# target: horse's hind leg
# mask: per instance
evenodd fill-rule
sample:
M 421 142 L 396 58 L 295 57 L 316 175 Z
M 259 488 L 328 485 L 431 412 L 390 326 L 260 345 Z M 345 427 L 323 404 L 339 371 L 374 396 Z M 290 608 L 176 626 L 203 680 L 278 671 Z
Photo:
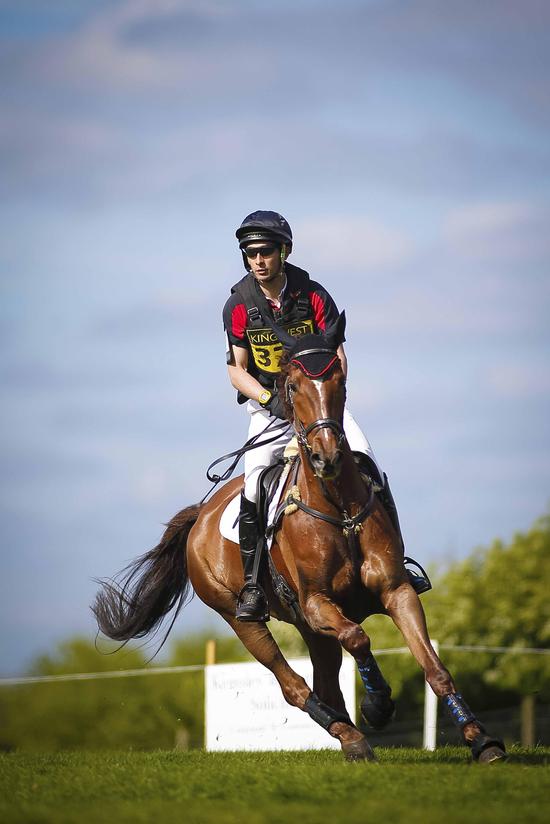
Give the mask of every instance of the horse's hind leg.
M 412 653 L 424 671 L 426 679 L 435 694 L 442 700 L 454 723 L 461 731 L 465 742 L 470 746 L 474 760 L 486 763 L 506 758 L 505 748 L 501 741 L 487 735 L 483 726 L 471 711 L 463 699 L 456 691 L 454 681 L 434 650 L 429 638 L 424 611 L 420 601 L 410 584 L 406 583 L 385 594 L 382 600 L 387 612 L 401 632 Z
M 289 665 L 265 624 L 261 623 L 247 623 L 239 622 L 232 616 L 224 615 L 225 618 L 244 645 L 256 659 L 272 672 L 276 678 L 286 701 L 290 704 L 308 713 L 310 717 L 328 731 L 331 736 L 339 740 L 347 760 L 372 760 L 374 755 L 364 736 L 352 723 L 343 704 L 336 708 L 323 701 Z

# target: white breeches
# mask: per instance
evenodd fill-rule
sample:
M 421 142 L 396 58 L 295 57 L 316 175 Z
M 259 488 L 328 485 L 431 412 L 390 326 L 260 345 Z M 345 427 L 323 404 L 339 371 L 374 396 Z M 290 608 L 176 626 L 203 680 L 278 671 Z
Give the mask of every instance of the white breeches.
M 260 446 L 245 453 L 244 460 L 245 482 L 245 495 L 248 500 L 256 502 L 257 498 L 257 483 L 260 472 L 282 455 L 294 433 L 293 426 L 289 423 L 288 429 L 283 429 L 275 441 L 264 446 Z M 350 412 L 345 407 L 343 420 L 345 436 L 352 451 L 366 454 L 374 461 L 383 479 L 383 473 L 377 461 L 371 446 Z M 274 425 L 282 422 L 270 416 L 268 411 L 259 406 L 255 401 L 248 401 L 246 408 L 250 415 L 250 423 L 248 433 L 248 439 L 261 433 L 270 422 Z M 267 432 L 258 438 L 259 443 L 272 437 L 274 433 Z

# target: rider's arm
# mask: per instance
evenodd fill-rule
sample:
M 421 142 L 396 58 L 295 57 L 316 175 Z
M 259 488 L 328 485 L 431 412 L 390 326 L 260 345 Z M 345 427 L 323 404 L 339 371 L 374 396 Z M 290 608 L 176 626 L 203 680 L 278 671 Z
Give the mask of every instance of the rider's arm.
M 338 357 L 340 358 L 342 369 L 345 377 L 347 378 L 348 372 L 348 368 L 347 357 L 344 348 L 343 344 L 340 344 L 337 350 Z
M 247 397 L 258 401 L 260 393 L 266 389 L 252 376 L 247 372 L 248 362 L 248 350 L 242 347 L 231 345 L 232 359 L 232 363 L 228 364 L 228 373 L 232 386 Z

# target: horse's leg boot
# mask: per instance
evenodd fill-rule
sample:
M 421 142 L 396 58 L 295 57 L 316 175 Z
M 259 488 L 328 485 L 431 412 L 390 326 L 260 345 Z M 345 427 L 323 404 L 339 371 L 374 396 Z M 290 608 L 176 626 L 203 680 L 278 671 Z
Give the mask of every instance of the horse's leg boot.
M 256 552 L 262 552 L 263 546 L 263 536 L 260 536 L 256 504 L 248 500 L 242 492 L 239 520 L 239 539 L 245 584 L 239 593 L 236 611 L 236 620 L 254 622 L 263 622 L 269 620 L 269 610 L 265 593 L 256 580 L 259 569 L 259 563 L 255 564 Z

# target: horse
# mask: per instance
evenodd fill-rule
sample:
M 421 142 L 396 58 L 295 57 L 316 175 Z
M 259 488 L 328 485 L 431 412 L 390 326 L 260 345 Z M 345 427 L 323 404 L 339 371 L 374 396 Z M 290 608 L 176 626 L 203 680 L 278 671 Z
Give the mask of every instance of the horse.
M 277 384 L 298 439 L 298 457 L 282 496 L 285 507 L 291 505 L 292 514 L 283 515 L 275 525 L 270 559 L 295 597 L 296 610 L 279 597 L 270 576 L 264 572 L 262 579 L 272 616 L 295 624 L 306 643 L 313 666 L 312 688 L 290 667 L 265 622 L 240 622 L 235 619 L 236 601 L 244 580 L 238 545 L 220 535 L 220 519 L 226 507 L 243 485 L 242 475 L 226 483 L 207 502 L 186 507 L 171 519 L 158 546 L 130 564 L 115 580 L 104 581 L 92 607 L 100 630 L 111 639 L 123 642 L 151 634 L 172 613 L 166 639 L 192 588 L 201 600 L 223 617 L 253 657 L 274 673 L 286 702 L 304 711 L 340 743 L 344 757 L 350 761 L 371 761 L 376 758 L 366 736 L 349 718 L 338 681 L 343 648 L 355 659 L 365 690 L 361 705 L 362 718 L 374 729 L 381 729 L 392 720 L 395 708 L 390 689 L 372 653 L 370 639 L 361 625 L 370 614 L 385 614 L 393 620 L 435 694 L 442 700 L 477 763 L 493 763 L 507 758 L 503 742 L 489 735 L 458 692 L 452 677 L 434 650 L 428 633 L 424 611 L 405 569 L 402 544 L 370 481 L 360 471 L 342 430 L 347 384 L 337 352 L 337 342 L 343 338 L 344 316 L 323 334 L 292 338 L 279 330 L 285 348 Z

